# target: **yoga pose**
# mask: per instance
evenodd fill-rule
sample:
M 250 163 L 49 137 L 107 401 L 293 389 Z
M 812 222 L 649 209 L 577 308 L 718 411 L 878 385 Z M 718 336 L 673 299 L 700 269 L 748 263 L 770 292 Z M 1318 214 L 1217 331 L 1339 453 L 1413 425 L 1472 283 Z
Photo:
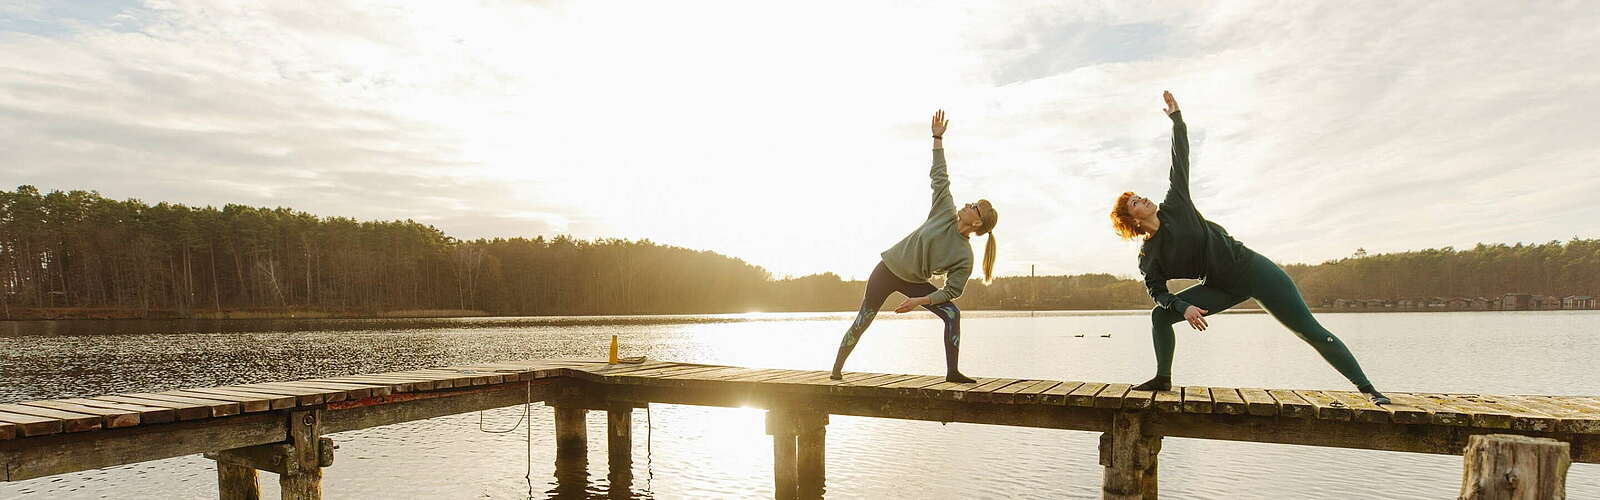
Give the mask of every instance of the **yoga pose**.
M 997 221 L 997 213 L 986 199 L 957 208 L 950 193 L 942 140 L 948 122 L 941 109 L 932 118 L 933 160 L 931 169 L 932 205 L 928 216 L 921 226 L 892 247 L 881 253 L 881 261 L 870 275 L 858 315 L 841 340 L 830 378 L 837 380 L 842 378 L 841 370 L 847 358 L 891 292 L 899 292 L 908 297 L 894 311 L 903 314 L 920 305 L 944 321 L 944 344 L 947 368 L 946 381 L 967 383 L 975 382 L 958 371 L 958 351 L 960 343 L 960 311 L 951 301 L 961 295 L 973 268 L 973 254 L 968 241 L 969 236 L 989 234 L 983 264 L 985 282 L 991 279 L 996 249 L 992 231 Z M 941 273 L 947 277 L 943 288 L 934 287 L 926 280 Z
M 1159 205 L 1128 191 L 1119 196 L 1110 214 L 1114 231 L 1124 239 L 1143 238 L 1138 264 L 1149 294 L 1158 304 L 1152 309 L 1153 340 L 1157 363 L 1156 377 L 1134 388 L 1141 390 L 1170 390 L 1174 339 L 1173 323 L 1186 320 L 1197 332 L 1209 327 L 1205 318 L 1254 297 L 1263 309 L 1317 350 L 1322 357 L 1377 404 L 1387 404 L 1391 401 L 1373 387 L 1344 343 L 1315 320 L 1290 277 L 1275 264 L 1231 237 L 1223 227 L 1202 217 L 1193 204 L 1189 188 L 1188 143 L 1185 124 L 1172 93 L 1164 92 L 1165 110 L 1173 123 L 1172 156 L 1169 191 Z M 1173 294 L 1167 288 L 1168 278 L 1198 278 L 1203 282 Z

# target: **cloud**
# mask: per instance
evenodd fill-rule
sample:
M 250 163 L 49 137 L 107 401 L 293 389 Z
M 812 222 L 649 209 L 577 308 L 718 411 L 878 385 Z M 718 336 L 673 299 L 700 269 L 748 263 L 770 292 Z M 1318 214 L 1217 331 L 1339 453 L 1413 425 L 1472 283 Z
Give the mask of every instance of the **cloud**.
M 490 2 L 483 4 L 150 2 L 62 6 L 12 3 L 0 11 L 0 181 L 194 204 L 247 203 L 368 219 L 415 218 L 459 237 L 568 234 L 637 238 L 728 253 L 785 275 L 827 271 L 861 279 L 884 249 L 916 226 L 927 210 L 927 115 L 940 106 L 950 111 L 949 154 L 956 198 L 987 197 L 1001 210 L 999 273 L 1135 273 L 1133 247 L 1112 237 L 1104 216 L 1114 196 L 1127 189 L 1158 196 L 1165 188 L 1169 124 L 1159 112 L 1162 88 L 1176 92 L 1191 126 L 1195 193 L 1202 211 L 1253 247 L 1282 262 L 1313 262 L 1349 254 L 1492 241 L 1542 241 L 1595 233 L 1595 129 L 1587 115 L 1600 98 L 1596 14 L 1580 5 L 1450 5 L 1369 3 L 1319 6 L 1243 3 L 1180 9 L 1109 3 L 902 6 L 871 2 L 830 5 Z

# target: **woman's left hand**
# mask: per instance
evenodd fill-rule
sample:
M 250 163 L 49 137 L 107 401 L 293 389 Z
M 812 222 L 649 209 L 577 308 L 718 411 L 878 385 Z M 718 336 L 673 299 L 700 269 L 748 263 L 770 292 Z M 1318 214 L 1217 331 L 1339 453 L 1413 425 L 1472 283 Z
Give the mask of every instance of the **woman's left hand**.
M 931 127 L 932 135 L 936 137 L 942 137 L 948 126 L 948 121 L 945 117 L 944 111 L 941 109 L 936 112 L 932 119 Z
M 917 307 L 925 305 L 931 302 L 925 297 L 909 298 L 902 302 L 895 310 L 896 313 L 905 313 L 910 311 Z

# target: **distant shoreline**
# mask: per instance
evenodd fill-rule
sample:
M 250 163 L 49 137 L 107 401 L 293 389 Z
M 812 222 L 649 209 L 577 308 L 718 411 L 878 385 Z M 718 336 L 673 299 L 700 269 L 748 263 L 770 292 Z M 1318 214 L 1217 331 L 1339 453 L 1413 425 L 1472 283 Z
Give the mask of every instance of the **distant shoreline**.
M 148 310 L 117 308 L 22 308 L 8 310 L 0 321 L 114 320 L 250 320 L 273 319 L 410 319 L 487 317 L 510 318 L 621 316 L 664 316 L 736 315 L 752 313 L 724 312 L 696 312 L 629 314 L 620 313 L 596 314 L 509 315 L 477 310 L 446 309 L 374 311 L 331 311 L 298 309 L 280 310 L 260 310 L 190 311 L 186 314 L 170 310 Z M 1314 313 L 1398 313 L 1560 311 L 1573 309 L 1485 310 L 1467 309 L 1350 309 L 1311 307 Z M 1141 314 L 1144 309 L 1091 309 L 1049 310 L 1011 309 L 968 309 L 974 312 L 1026 313 L 1030 312 L 1111 313 Z M 752 314 L 823 314 L 856 312 L 840 310 L 836 311 L 774 311 Z M 1223 314 L 1262 314 L 1263 310 L 1252 307 L 1241 307 L 1228 310 Z

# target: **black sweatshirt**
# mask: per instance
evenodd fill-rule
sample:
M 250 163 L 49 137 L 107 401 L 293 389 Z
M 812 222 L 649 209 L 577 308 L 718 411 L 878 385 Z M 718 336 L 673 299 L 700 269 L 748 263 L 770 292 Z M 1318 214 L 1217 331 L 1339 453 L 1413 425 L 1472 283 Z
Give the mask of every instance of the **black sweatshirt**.
M 1189 147 L 1186 127 L 1179 112 L 1174 112 L 1169 116 L 1173 122 L 1172 157 L 1169 189 L 1157 215 L 1161 223 L 1159 229 L 1144 242 L 1140 250 L 1139 265 L 1148 293 L 1162 307 L 1181 313 L 1190 305 L 1168 290 L 1167 280 L 1175 278 L 1203 279 L 1223 277 L 1256 254 L 1241 243 L 1231 237 L 1223 227 L 1204 218 L 1194 207 L 1189 189 Z

